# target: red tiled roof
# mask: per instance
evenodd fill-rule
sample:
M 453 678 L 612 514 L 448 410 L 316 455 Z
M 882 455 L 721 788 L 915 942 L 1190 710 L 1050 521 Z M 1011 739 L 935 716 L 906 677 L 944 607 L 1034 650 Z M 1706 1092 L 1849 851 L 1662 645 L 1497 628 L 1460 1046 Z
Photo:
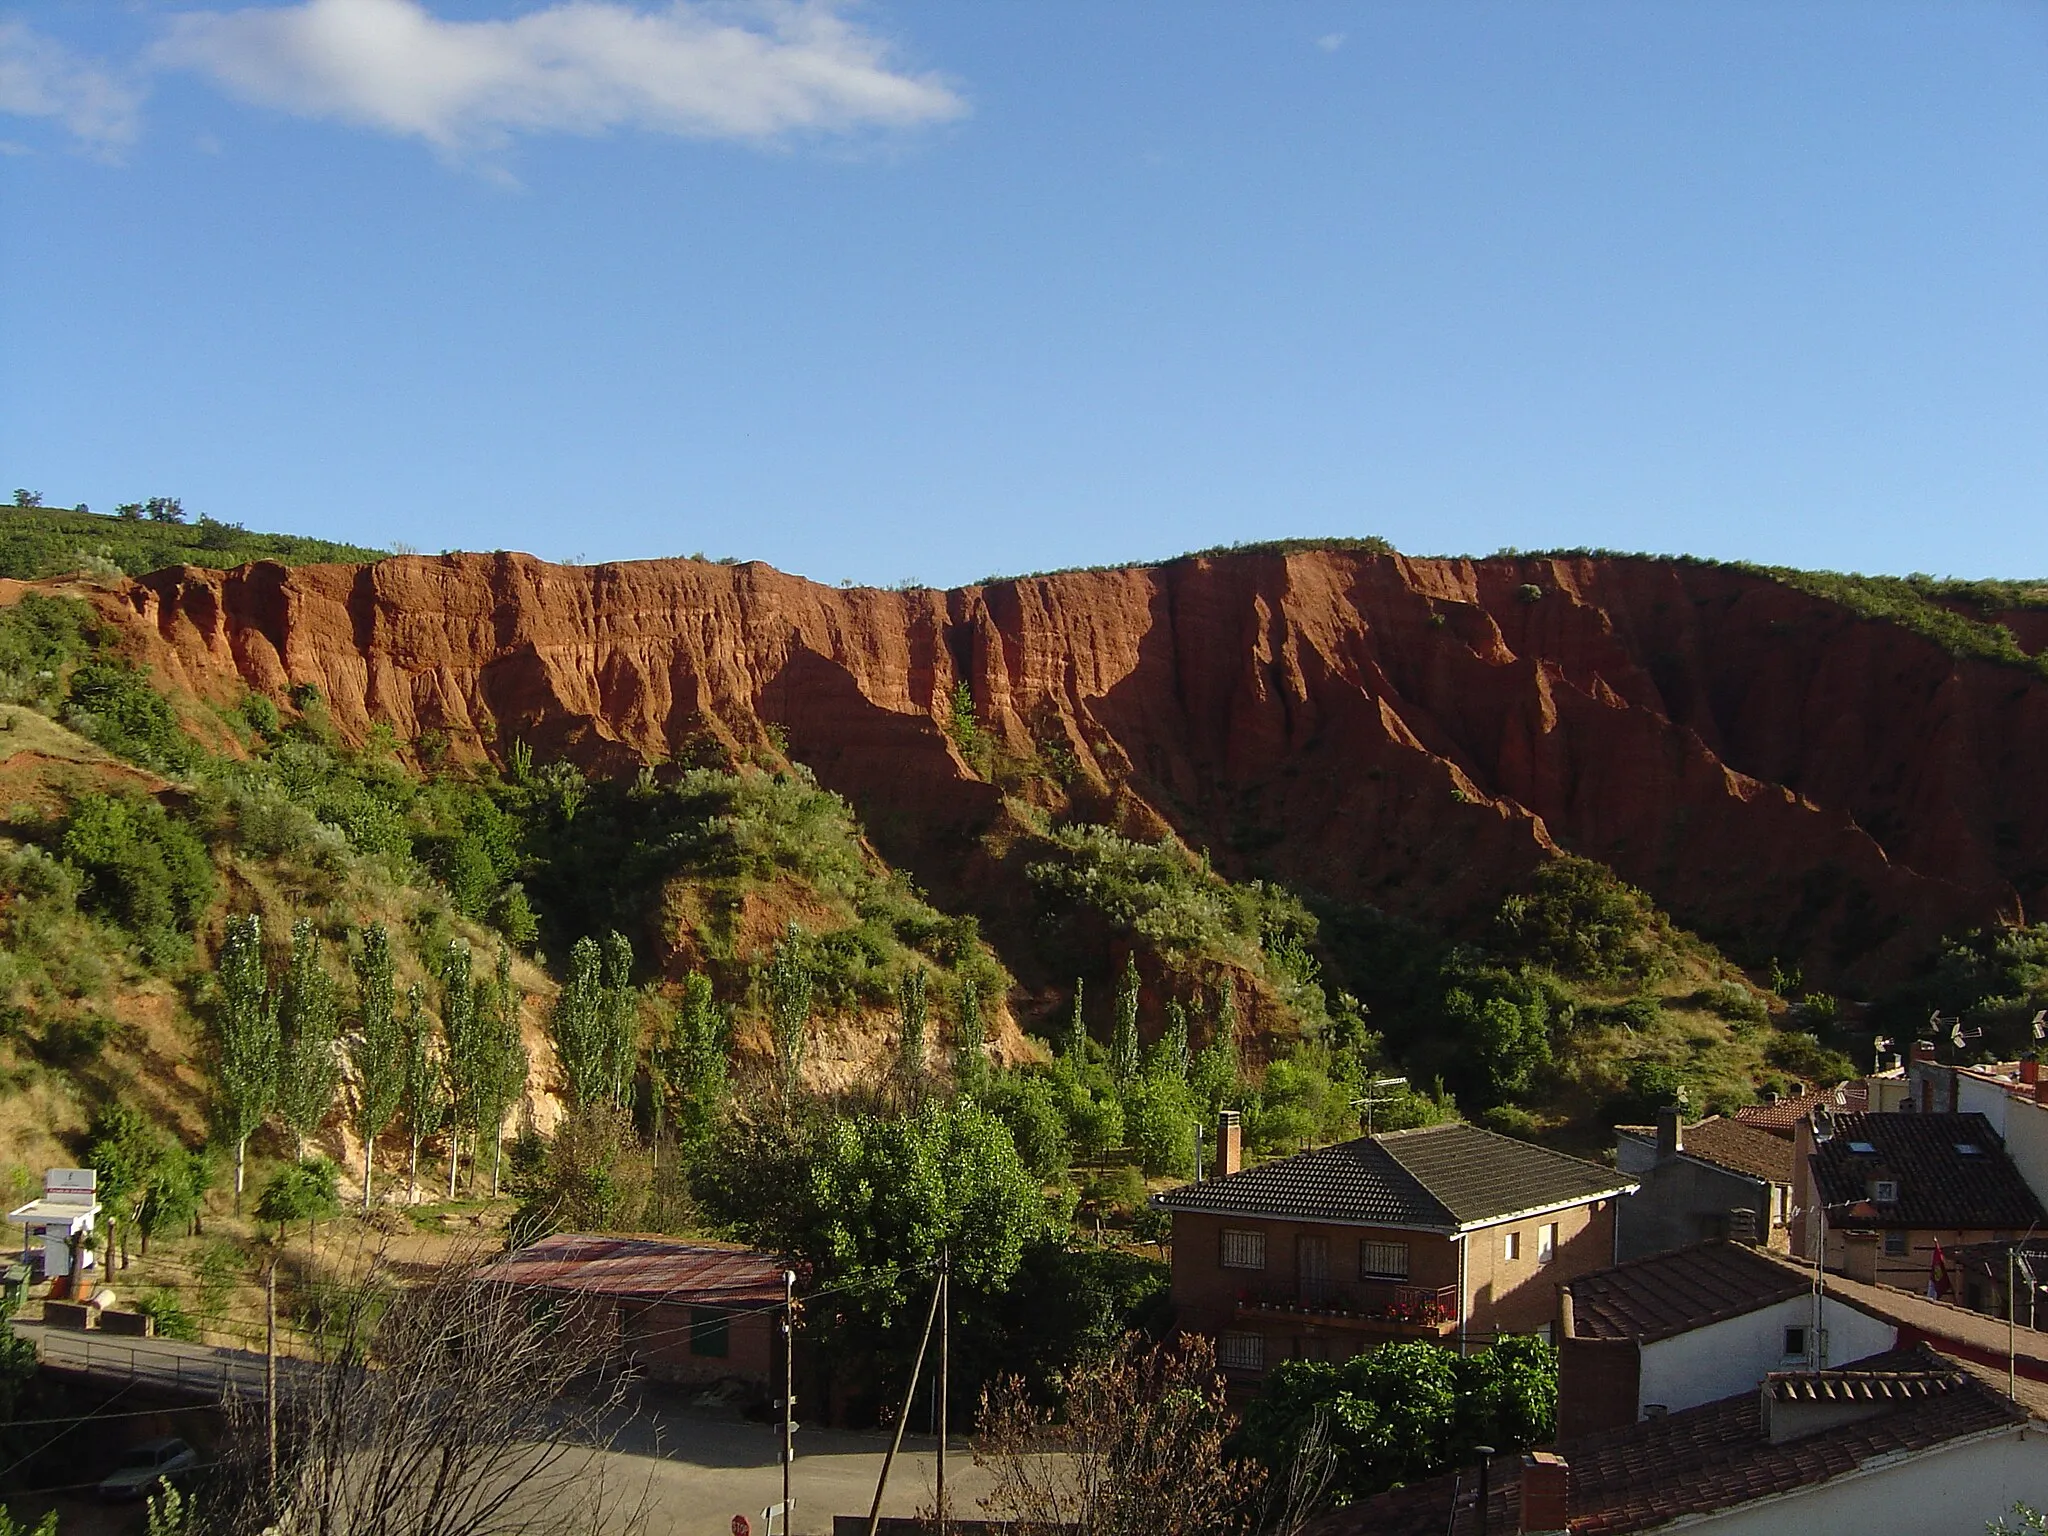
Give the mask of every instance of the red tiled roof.
M 557 1234 L 491 1262 L 479 1272 L 485 1279 L 551 1290 L 693 1304 L 736 1307 L 779 1304 L 784 1298 L 783 1261 L 754 1249 L 718 1245 L 595 1235 Z
M 1744 1245 L 1724 1240 L 1653 1256 L 1575 1278 L 1561 1287 L 1571 1297 L 1574 1337 L 1652 1342 L 1754 1311 L 1808 1292 L 1813 1284 L 1810 1273 Z
M 1868 1091 L 1866 1083 L 1855 1081 L 1801 1095 L 1783 1097 L 1773 1103 L 1746 1106 L 1736 1109 L 1734 1116 L 1739 1123 L 1767 1130 L 1790 1139 L 1797 1122 L 1817 1106 L 1824 1105 L 1832 1112 L 1860 1113 L 1868 1109 Z
M 1783 1390 L 1788 1397 L 1817 1390 L 1880 1406 L 1869 1416 L 1772 1444 L 1765 1434 L 1762 1391 L 1753 1390 L 1660 1419 L 1581 1436 L 1557 1448 L 1570 1469 L 1570 1532 L 1617 1536 L 1800 1491 L 1884 1459 L 1931 1451 L 1953 1441 L 2026 1423 L 2028 1414 L 1969 1371 L 1924 1346 L 1877 1357 L 1823 1375 L 1821 1389 L 1805 1374 Z M 1475 1481 L 1469 1471 L 1433 1479 L 1354 1504 L 1309 1526 L 1311 1536 L 1468 1536 L 1479 1529 L 1478 1512 L 1468 1503 L 1454 1518 L 1452 1501 Z M 1495 1532 L 1516 1530 L 1520 1493 L 1520 1456 L 1506 1456 L 1493 1462 L 1487 1528 Z M 1778 1377 L 1768 1385 L 1777 1397 Z

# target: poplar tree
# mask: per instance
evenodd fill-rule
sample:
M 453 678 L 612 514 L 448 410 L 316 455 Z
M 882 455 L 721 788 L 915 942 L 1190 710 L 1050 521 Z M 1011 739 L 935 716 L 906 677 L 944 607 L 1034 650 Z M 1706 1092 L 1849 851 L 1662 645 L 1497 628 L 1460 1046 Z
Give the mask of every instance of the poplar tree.
M 449 1200 L 455 1199 L 463 1130 L 473 1123 L 483 1059 L 477 1024 L 471 953 L 466 943 L 451 939 L 443 957 L 440 974 L 441 988 L 442 1072 L 445 1088 L 446 1122 L 449 1135 Z
M 630 942 L 622 933 L 611 931 L 604 942 L 604 1000 L 602 1014 L 602 1087 L 606 1101 L 622 1109 L 629 1105 L 638 1064 L 639 1031 L 638 992 L 632 981 L 633 956 Z
M 1191 1066 L 1189 1021 L 1185 1007 L 1177 999 L 1167 1002 L 1167 1025 L 1154 1047 L 1148 1067 L 1151 1074 L 1186 1081 Z
M 239 1216 L 245 1184 L 246 1139 L 262 1124 L 274 1105 L 281 1050 L 278 1022 L 278 1003 L 264 959 L 260 916 L 251 914 L 229 920 L 215 969 L 219 995 L 213 1014 L 213 1049 L 216 1087 L 214 1116 L 217 1132 L 234 1146 L 235 1211 Z
M 1063 1058 L 1079 1073 L 1086 1066 L 1089 1037 L 1083 1014 L 1084 980 L 1077 976 L 1071 1010 L 1061 1052 Z
M 407 1033 L 397 1013 L 393 964 L 388 933 L 381 923 L 373 923 L 365 930 L 353 964 L 357 994 L 356 1027 L 348 1039 L 347 1051 L 354 1078 L 354 1126 L 363 1146 L 363 1203 L 366 1214 L 372 1207 L 375 1145 L 401 1110 L 407 1084 Z
M 401 1026 L 403 1041 L 403 1072 L 400 1112 L 406 1123 L 410 1142 L 409 1183 L 412 1200 L 417 1200 L 419 1191 L 418 1168 L 421 1144 L 439 1129 L 443 1118 L 442 1074 L 434 1052 L 432 1027 L 421 988 L 416 983 L 408 989 L 405 1012 Z
M 813 993 L 815 981 L 801 927 L 792 919 L 775 949 L 767 974 L 771 1019 L 771 1039 L 776 1057 L 783 1116 L 788 1121 L 801 1084 L 801 1070 L 808 1048 Z
M 519 1024 L 524 1000 L 512 981 L 510 951 L 501 945 L 493 980 L 475 983 L 475 1013 L 478 1048 L 478 1063 L 474 1126 L 477 1152 L 487 1137 L 493 1152 L 491 1193 L 495 1199 L 502 1186 L 503 1127 L 506 1115 L 525 1091 L 530 1064 Z
M 908 1099 L 914 1100 L 918 1097 L 926 1069 L 927 1021 L 926 973 L 920 965 L 905 973 L 899 984 L 900 1033 L 897 1072 L 899 1083 Z
M 687 1146 L 700 1145 L 709 1138 L 728 1102 L 732 1028 L 728 1013 L 715 1002 L 710 978 L 693 972 L 684 979 L 682 999 L 665 1032 L 658 1038 L 651 1053 L 657 1143 L 665 1117 L 673 1115 L 680 1141 Z
M 1109 1064 L 1112 1080 L 1121 1088 L 1137 1077 L 1140 1061 L 1140 1048 L 1138 1026 L 1140 980 L 1134 957 L 1127 957 L 1126 967 L 1115 999 L 1115 1022 L 1110 1044 Z
M 340 1062 L 337 1048 L 341 1008 L 336 984 L 323 963 L 318 938 L 310 920 L 302 918 L 293 923 L 290 953 L 279 1010 L 281 1054 L 276 1095 L 276 1110 L 295 1135 L 297 1160 L 305 1160 L 308 1140 L 317 1133 L 334 1105 L 340 1081 Z
M 606 1002 L 603 975 L 603 956 L 597 941 L 587 935 L 572 946 L 568 977 L 562 984 L 549 1017 L 549 1031 L 571 1108 L 582 1108 L 600 1100 L 607 1071 L 604 1032 Z
M 1239 1084 L 1239 1062 L 1237 1046 L 1238 1020 L 1234 987 L 1226 980 L 1209 1041 L 1194 1061 L 1190 1075 L 1190 1085 L 1198 1105 L 1211 1116 L 1222 1108 L 1236 1092 Z
M 988 1073 L 985 1026 L 982 1015 L 978 984 L 970 977 L 960 981 L 959 1018 L 956 1035 L 954 1069 L 956 1083 L 962 1094 L 973 1095 L 985 1086 Z

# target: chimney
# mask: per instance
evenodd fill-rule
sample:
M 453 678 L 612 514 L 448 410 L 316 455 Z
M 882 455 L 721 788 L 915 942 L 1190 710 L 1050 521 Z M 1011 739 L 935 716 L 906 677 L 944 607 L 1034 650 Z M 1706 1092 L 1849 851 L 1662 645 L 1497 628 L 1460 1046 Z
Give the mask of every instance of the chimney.
M 1217 1155 L 1214 1175 L 1219 1178 L 1238 1173 L 1241 1168 L 1242 1141 L 1239 1111 L 1223 1110 L 1219 1116 L 1217 1139 Z
M 2022 1086 L 2033 1088 L 2038 1086 L 2040 1079 L 2040 1063 L 2037 1055 L 2031 1052 L 2022 1056 L 2019 1061 L 2019 1081 Z
M 1927 1040 L 1916 1040 L 1911 1044 L 1910 1061 L 1917 1064 L 1934 1064 L 1936 1060 L 1936 1047 L 1934 1042 Z
M 1667 1161 L 1683 1150 L 1682 1107 L 1670 1106 L 1659 1110 L 1657 1114 L 1657 1158 L 1659 1162 Z
M 1523 1455 L 1520 1482 L 1520 1516 L 1517 1529 L 1521 1536 L 1537 1536 L 1541 1533 L 1562 1533 L 1568 1529 L 1569 1467 L 1566 1461 L 1554 1452 L 1535 1451 Z

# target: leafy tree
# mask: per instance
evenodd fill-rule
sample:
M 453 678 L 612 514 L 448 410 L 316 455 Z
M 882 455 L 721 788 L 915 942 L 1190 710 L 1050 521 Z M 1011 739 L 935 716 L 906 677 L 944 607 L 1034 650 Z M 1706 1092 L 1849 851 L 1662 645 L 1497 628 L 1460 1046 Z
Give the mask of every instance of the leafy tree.
M 629 1104 L 639 1056 L 639 994 L 632 981 L 633 959 L 631 944 L 621 932 L 610 931 L 604 945 L 604 1089 L 608 1102 L 623 1108 Z
M 401 1111 L 406 1087 L 406 1035 L 397 1011 L 393 962 L 388 933 L 381 923 L 372 923 L 364 932 L 354 963 L 357 993 L 356 1028 L 348 1038 L 348 1054 L 354 1078 L 353 1121 L 363 1148 L 363 1199 L 365 1212 L 372 1208 L 375 1144 Z
M 558 1230 L 597 1232 L 636 1228 L 647 1205 L 648 1171 L 628 1114 L 603 1100 L 576 1108 L 564 1119 L 534 1167 L 521 1172 L 515 1163 L 515 1186 L 520 1202 L 510 1230 L 514 1245 L 525 1245 Z
M 1240 1067 L 1237 1042 L 1238 1020 L 1234 989 L 1226 983 L 1217 1016 L 1208 1042 L 1196 1058 L 1189 1072 L 1189 1084 L 1196 1108 L 1206 1117 L 1212 1118 L 1235 1099 L 1240 1089 Z
M 523 999 L 512 980 L 510 950 L 501 945 L 492 981 L 475 983 L 475 1009 L 478 1055 L 474 1130 L 479 1151 L 487 1140 L 492 1149 L 492 1194 L 495 1199 L 502 1186 L 502 1159 L 504 1119 L 526 1090 L 530 1064 L 519 1023 Z
M 139 1226 L 141 1213 L 159 1166 L 169 1152 L 161 1134 L 143 1116 L 125 1104 L 115 1102 L 102 1107 L 88 1128 L 87 1163 L 97 1171 L 97 1192 L 107 1221 L 110 1250 L 118 1242 L 122 1269 L 127 1267 L 126 1234 L 131 1227 Z
M 899 984 L 899 1008 L 900 1030 L 897 1073 L 900 1086 L 908 1102 L 914 1103 L 919 1098 L 926 1068 L 928 1006 L 926 992 L 927 974 L 922 966 L 914 966 L 906 971 Z
M 801 1070 L 808 1048 L 815 977 L 802 928 L 793 919 L 775 948 L 766 976 L 770 1013 L 771 1040 L 775 1051 L 782 1115 L 788 1120 L 801 1085 Z
M 487 1047 L 480 1032 L 469 945 L 458 940 L 451 940 L 444 951 L 440 969 L 442 1046 L 440 1059 L 449 1143 L 449 1200 L 455 1197 L 464 1130 L 474 1126 L 483 1074 L 488 1070 Z
M 1282 1362 L 1270 1375 L 1264 1392 L 1246 1408 L 1240 1446 L 1274 1472 L 1284 1472 L 1313 1424 L 1326 1423 L 1336 1463 L 1333 1490 L 1344 1498 L 1362 1498 L 1468 1461 L 1475 1445 L 1489 1444 L 1504 1452 L 1546 1442 L 1555 1430 L 1556 1352 L 1534 1336 L 1511 1336 L 1467 1358 L 1422 1342 L 1392 1342 L 1342 1363 L 1299 1360 Z
M 58 1512 L 54 1509 L 47 1511 L 40 1520 L 32 1524 L 14 1517 L 4 1505 L 0 1505 L 0 1536 L 58 1536 Z M 34 1346 L 31 1341 L 15 1337 L 10 1328 L 7 1343 L 9 1353 L 17 1353 L 25 1346 L 33 1362 Z M 18 505 L 20 497 L 27 493 L 16 491 Z
M 1138 1025 L 1140 981 L 1134 957 L 1128 957 L 1115 1001 L 1115 1019 L 1109 1052 L 1110 1071 L 1113 1080 L 1120 1089 L 1137 1075 L 1140 1063 L 1140 1047 Z
M 1122 1097 L 1126 1139 L 1138 1155 L 1142 1170 L 1148 1175 L 1187 1175 L 1192 1173 L 1197 1119 L 1187 1081 L 1164 1070 L 1147 1074 L 1127 1087 Z
M 978 985 L 969 976 L 960 982 L 959 1014 L 954 1053 L 954 1076 L 960 1091 L 971 1095 L 979 1093 L 986 1085 L 989 1073 L 985 1026 L 983 1021 Z
M 317 1220 L 338 1212 L 338 1169 L 331 1160 L 315 1157 L 300 1160 L 279 1170 L 266 1184 L 258 1199 L 255 1212 L 259 1219 L 276 1222 L 279 1227 L 279 1243 L 283 1243 L 288 1223 L 304 1220 L 308 1223 L 310 1245 L 315 1239 Z
M 1077 976 L 1071 1009 L 1060 1052 L 1062 1058 L 1078 1072 L 1086 1066 L 1090 1040 L 1083 1013 L 1084 981 Z
M 710 977 L 694 972 L 685 977 L 680 1002 L 665 1035 L 657 1039 L 650 1060 L 659 1132 L 661 1118 L 673 1118 L 681 1144 L 689 1150 L 705 1145 L 725 1113 L 730 1097 L 729 1068 L 733 1031 L 729 1014 L 715 1002 Z
M 304 1160 L 308 1139 L 318 1132 L 333 1106 L 341 1077 L 337 1046 L 341 1009 L 336 984 L 322 961 L 318 938 L 310 921 L 302 918 L 293 924 L 290 955 L 278 1011 L 281 1037 L 276 1109 L 295 1136 L 297 1158 Z
M 1123 1145 L 1126 1132 L 1125 1116 L 1120 1102 L 1112 1087 L 1098 1076 L 1093 1084 L 1084 1076 L 1073 1074 L 1063 1061 L 1054 1071 L 1053 1081 L 1074 1144 L 1085 1157 L 1098 1163 L 1112 1150 Z
M 551 1033 L 572 1105 L 604 1103 L 622 1107 L 627 1101 L 637 1057 L 637 994 L 631 983 L 632 949 L 623 935 L 613 931 L 602 945 L 587 936 L 571 948 L 570 975 L 558 996 L 551 1018 Z
M 195 1228 L 202 1200 L 214 1177 L 214 1167 L 206 1150 L 169 1147 L 154 1161 L 142 1200 L 136 1211 L 136 1227 L 142 1238 L 142 1253 L 146 1258 L 151 1238 L 183 1228 L 189 1231 Z
M 1447 971 L 1448 984 L 1440 1004 L 1449 1039 L 1459 1047 L 1454 1063 L 1463 1094 L 1469 1093 L 1480 1105 L 1490 1106 L 1525 1096 L 1534 1086 L 1538 1072 L 1552 1061 L 1550 994 L 1533 975 L 1471 965 L 1457 957 Z
M 979 1100 L 1006 1125 L 1024 1165 L 1041 1181 L 1057 1178 L 1068 1166 L 1071 1150 L 1068 1122 L 1052 1077 L 1041 1072 L 1000 1072 L 989 1074 Z
M 279 1029 L 278 1002 L 264 957 L 260 916 L 253 914 L 229 920 L 216 965 L 216 998 L 212 1013 L 212 1048 L 215 1083 L 214 1120 L 220 1136 L 235 1147 L 235 1206 L 238 1214 L 245 1185 L 245 1151 L 248 1138 L 263 1122 L 274 1106 L 282 1045 Z
M 1148 1074 L 1175 1078 L 1186 1082 L 1191 1066 L 1188 1016 L 1184 1005 L 1176 999 L 1167 1003 L 1167 1026 L 1154 1046 L 1147 1066 Z
M 1495 922 L 1495 940 L 1504 954 L 1548 967 L 1564 975 L 1588 981 L 1648 980 L 1662 973 L 1669 963 L 1669 927 L 1648 896 L 1620 880 L 1609 867 L 1584 858 L 1564 857 L 1549 861 L 1535 872 L 1528 893 L 1508 896 L 1501 904 Z
M 435 1052 L 432 1025 L 420 986 L 409 987 L 401 1029 L 404 1042 L 400 1111 L 409 1135 L 409 1183 L 412 1199 L 418 1196 L 418 1167 L 421 1144 L 438 1131 L 445 1117 L 444 1076 Z

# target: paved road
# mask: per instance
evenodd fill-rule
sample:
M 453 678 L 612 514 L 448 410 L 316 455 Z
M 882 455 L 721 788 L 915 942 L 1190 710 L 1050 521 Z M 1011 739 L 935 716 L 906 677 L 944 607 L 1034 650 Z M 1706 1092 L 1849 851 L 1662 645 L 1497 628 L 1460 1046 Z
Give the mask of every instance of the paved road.
M 746 1513 L 759 1534 L 762 1510 L 782 1497 L 776 1437 L 769 1426 L 684 1408 L 647 1408 L 626 1422 L 614 1453 L 602 1458 L 603 1479 L 614 1497 L 648 1501 L 650 1536 L 720 1536 L 736 1513 Z M 16 1331 L 35 1343 L 43 1364 L 115 1382 L 136 1381 L 215 1397 L 229 1392 L 260 1399 L 265 1383 L 261 1354 L 170 1340 L 120 1337 L 16 1322 Z M 792 1536 L 828 1536 L 834 1514 L 866 1514 L 888 1445 L 887 1435 L 800 1428 L 793 1484 L 798 1509 Z M 935 1491 L 936 1445 L 932 1437 L 910 1435 L 895 1463 L 883 1512 L 912 1516 L 929 1507 Z M 970 1516 L 989 1483 L 957 1440 L 948 1454 L 948 1483 L 955 1511 Z M 279 1358 L 281 1388 L 288 1392 L 295 1378 L 320 1368 L 311 1362 Z

